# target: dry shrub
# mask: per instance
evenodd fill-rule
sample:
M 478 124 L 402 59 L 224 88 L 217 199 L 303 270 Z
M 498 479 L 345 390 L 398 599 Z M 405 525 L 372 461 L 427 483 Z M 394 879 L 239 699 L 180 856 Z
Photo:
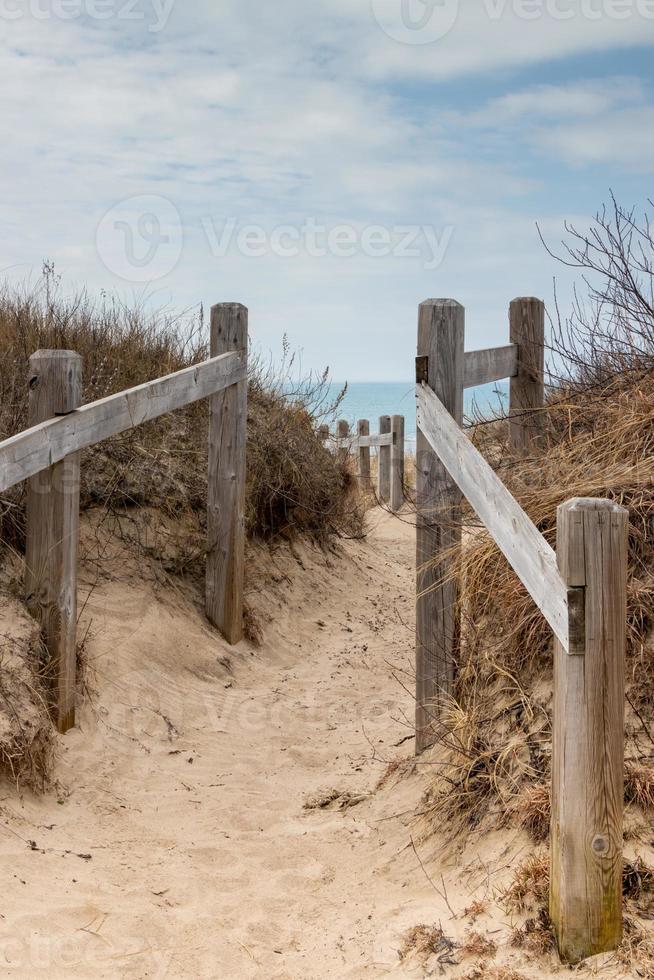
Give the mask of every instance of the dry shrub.
M 654 809 L 654 766 L 628 760 L 625 764 L 625 801 L 640 807 L 643 811 L 648 812 Z
M 399 951 L 400 960 L 404 961 L 410 958 L 415 958 L 421 963 L 426 963 L 432 956 L 436 956 L 441 967 L 446 964 L 451 965 L 457 965 L 452 955 L 458 946 L 453 940 L 446 936 L 441 927 L 437 926 L 418 925 L 408 930 L 403 937 L 402 945 Z
M 531 520 L 554 548 L 558 505 L 574 497 L 603 497 L 629 508 L 627 660 L 628 701 L 627 734 L 634 743 L 636 758 L 650 752 L 654 728 L 654 387 L 654 222 L 648 214 L 641 217 L 612 200 L 583 234 L 568 226 L 561 260 L 589 274 L 568 318 L 554 323 L 547 404 L 537 415 L 544 434 L 543 444 L 525 458 L 511 449 L 507 420 L 478 420 L 470 435 Z M 462 648 L 453 697 L 471 732 L 464 738 L 454 712 L 447 713 L 433 725 L 441 766 L 433 787 L 434 813 L 469 814 L 467 823 L 475 825 L 486 810 L 503 820 L 511 814 L 540 840 L 546 835 L 547 803 L 542 785 L 549 776 L 551 747 L 552 636 L 549 627 L 496 545 L 464 502 L 459 519 L 467 530 L 463 551 L 436 559 L 453 558 L 451 573 L 461 582 Z M 648 811 L 654 799 L 653 784 L 645 765 L 627 767 L 626 798 Z M 507 715 L 513 715 L 514 726 L 506 727 Z
M 622 881 L 623 897 L 629 901 L 631 908 L 635 908 L 639 912 L 645 914 L 649 917 L 654 903 L 654 869 L 647 865 L 641 857 L 637 857 L 634 861 L 625 861 L 623 868 Z
M 444 803 L 446 813 L 471 806 L 470 823 L 474 824 L 490 803 L 501 819 L 512 810 L 520 817 L 519 797 L 526 783 L 543 783 L 549 776 L 551 747 L 552 633 L 529 595 L 485 530 L 477 527 L 469 511 L 462 515 L 470 532 L 452 571 L 463 583 L 461 601 L 463 640 L 454 693 L 457 709 L 474 735 L 474 747 L 468 735 L 462 752 L 435 781 L 434 795 L 454 797 Z M 627 658 L 628 730 L 634 734 L 637 755 L 644 751 L 654 727 L 654 497 L 654 368 L 645 373 L 639 368 L 608 379 L 601 389 L 559 389 L 552 394 L 547 411 L 548 436 L 542 452 L 530 459 L 514 458 L 498 424 L 494 425 L 495 454 L 501 479 L 548 541 L 555 547 L 557 505 L 573 497 L 606 497 L 629 509 Z M 461 729 L 449 711 L 434 728 L 441 747 L 461 738 Z M 640 786 L 634 769 L 628 772 L 627 794 L 650 807 L 648 775 L 642 768 Z M 547 831 L 545 807 L 532 813 L 536 823 L 529 827 L 529 813 L 523 811 L 527 827 L 542 837 Z M 507 714 L 513 716 L 514 725 L 506 726 Z M 538 794 L 528 803 L 532 810 Z
M 640 369 L 612 378 L 599 390 L 555 390 L 547 407 L 548 442 L 541 454 L 525 460 L 513 457 L 507 445 L 503 447 L 498 472 L 507 487 L 554 548 L 557 508 L 560 503 L 575 497 L 605 497 L 629 508 L 631 516 L 629 543 L 630 572 L 628 649 L 632 655 L 647 641 L 654 618 L 654 580 L 649 571 L 654 553 L 652 534 L 654 527 L 654 459 L 651 446 L 654 417 L 654 371 L 644 376 Z M 491 630 L 502 662 L 526 679 L 551 661 L 551 636 L 547 625 L 524 588 L 485 531 L 473 535 L 463 557 L 466 587 L 466 615 Z
M 535 918 L 529 918 L 522 927 L 513 930 L 510 940 L 510 945 L 523 950 L 535 956 L 542 956 L 551 951 L 555 946 L 555 940 L 546 908 L 541 908 Z
M 207 331 L 202 310 L 196 315 L 151 314 L 137 307 L 131 309 L 106 296 L 97 304 L 84 292 L 66 300 L 52 268 L 45 266 L 43 279 L 33 291 L 0 288 L 0 441 L 26 428 L 28 358 L 37 349 L 59 348 L 76 350 L 83 359 L 84 384 L 83 401 L 89 402 L 202 361 L 208 356 Z M 268 538 L 283 533 L 308 532 L 319 537 L 333 534 L 360 535 L 363 516 L 348 459 L 328 452 L 315 435 L 316 424 L 333 409 L 327 375 L 291 383 L 294 373 L 293 360 L 285 347 L 282 365 L 277 372 L 253 358 L 249 380 L 247 522 L 250 536 Z M 99 505 L 110 510 L 149 506 L 173 517 L 191 513 L 203 528 L 206 510 L 208 401 L 202 401 L 110 439 L 82 453 L 82 508 Z M 22 551 L 24 544 L 24 489 L 21 485 L 3 496 L 0 512 L 2 542 Z
M 112 538 L 138 555 L 153 559 L 168 573 L 184 575 L 204 570 L 206 542 L 208 403 L 206 399 L 104 442 L 82 453 L 81 508 L 89 512 L 81 548 L 81 558 L 97 569 L 112 551 Z M 139 307 L 129 308 L 106 296 L 96 303 L 84 292 L 67 300 L 52 267 L 45 265 L 43 279 L 30 291 L 0 286 L 0 442 L 27 427 L 28 359 L 38 349 L 72 349 L 83 357 L 83 402 L 90 402 L 200 362 L 208 356 L 207 336 L 202 309 L 197 316 L 148 313 Z M 328 452 L 316 436 L 316 426 L 334 407 L 327 374 L 290 383 L 296 371 L 286 346 L 279 372 L 250 359 L 246 517 L 249 536 L 270 542 L 275 536 L 306 532 L 321 541 L 333 535 L 362 535 L 363 511 L 348 458 Z M 51 734 L 38 677 L 33 676 L 32 662 L 9 638 L 2 644 L 0 724 L 0 763 L 16 777 L 37 784 L 48 768 Z M 0 497 L 0 556 L 25 550 L 25 485 L 18 485 Z M 254 643 L 262 642 L 262 624 L 249 606 L 245 615 L 246 636 Z
M 624 929 L 623 938 L 618 948 L 616 957 L 619 962 L 630 970 L 634 970 L 638 976 L 647 980 L 654 980 L 654 937 L 651 930 L 646 929 L 640 921 L 631 915 L 625 915 L 624 920 Z
M 537 843 L 545 841 L 549 835 L 551 810 L 551 794 L 549 785 L 536 783 L 525 785 L 511 806 L 510 816 L 517 824 L 527 830 L 533 840 Z
M 519 864 L 514 873 L 511 883 L 501 897 L 508 910 L 519 912 L 529 911 L 539 913 L 547 904 L 549 892 L 549 858 L 545 856 L 531 856 Z
M 469 972 L 465 974 L 462 980 L 527 980 L 523 974 L 512 968 L 507 966 L 501 966 L 489 967 L 487 963 L 482 963 Z
M 14 599 L 3 598 L 0 608 L 0 771 L 16 782 L 40 790 L 47 785 L 51 769 L 54 745 L 54 733 L 47 706 L 47 690 L 43 666 L 44 654 L 37 625 Z
M 465 909 L 463 914 L 473 922 L 474 922 L 481 916 L 488 912 L 489 906 L 489 902 L 486 900 L 474 900 L 470 906 Z
M 462 953 L 467 956 L 486 957 L 492 958 L 496 955 L 497 949 L 496 943 L 491 939 L 476 931 L 469 931 L 466 936 L 463 944 L 461 948 Z
M 509 673 L 500 668 L 492 656 L 480 657 L 476 664 L 469 661 L 465 681 L 459 680 L 460 699 L 444 705 L 437 729 L 438 773 L 425 794 L 425 813 L 431 825 L 446 826 L 452 837 L 464 829 L 475 827 L 483 820 L 505 823 L 514 813 L 524 786 L 543 779 L 549 766 L 545 750 L 550 736 L 547 714 L 538 701 L 529 698 Z

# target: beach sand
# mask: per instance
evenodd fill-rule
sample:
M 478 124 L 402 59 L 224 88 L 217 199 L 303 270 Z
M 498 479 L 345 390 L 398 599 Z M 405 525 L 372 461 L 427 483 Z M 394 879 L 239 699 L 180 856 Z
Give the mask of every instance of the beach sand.
M 230 648 L 205 624 L 199 591 L 143 576 L 127 562 L 91 586 L 87 571 L 81 592 L 89 693 L 81 709 L 78 728 L 60 740 L 55 787 L 42 798 L 2 785 L 0 843 L 4 885 L 0 909 L 0 969 L 5 977 L 254 978 L 342 978 L 394 976 L 491 976 L 486 967 L 474 975 L 479 959 L 447 949 L 424 965 L 418 958 L 399 959 L 403 933 L 418 924 L 441 925 L 446 935 L 461 943 L 472 925 L 463 912 L 476 900 L 490 900 L 491 908 L 473 926 L 503 947 L 491 963 L 509 962 L 526 977 L 554 976 L 559 971 L 554 957 L 533 963 L 507 945 L 512 919 L 492 902 L 512 869 L 533 847 L 522 833 L 504 831 L 473 838 L 463 848 L 445 847 L 438 833 L 425 840 L 416 812 L 432 769 L 428 760 L 413 773 L 411 666 L 414 642 L 414 530 L 409 520 L 398 520 L 378 509 L 371 512 L 368 539 L 342 542 L 332 553 L 305 544 L 268 554 L 264 588 L 249 597 L 266 626 L 263 646 Z M 377 790 L 379 779 L 398 761 L 399 769 Z

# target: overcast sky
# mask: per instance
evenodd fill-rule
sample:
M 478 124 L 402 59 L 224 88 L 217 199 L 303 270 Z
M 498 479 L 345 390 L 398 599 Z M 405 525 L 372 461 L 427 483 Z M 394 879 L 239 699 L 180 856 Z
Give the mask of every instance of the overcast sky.
M 553 243 L 560 239 L 565 217 L 583 224 L 613 189 L 623 204 L 646 204 L 654 165 L 654 108 L 652 84 L 653 0 L 312 0 L 0 0 L 3 224 L 0 267 L 13 280 L 37 276 L 44 258 L 52 259 L 69 288 L 82 284 L 179 308 L 228 300 L 249 305 L 251 337 L 260 347 L 278 352 L 284 332 L 313 369 L 330 365 L 337 380 L 407 380 L 412 376 L 417 304 L 426 297 L 451 296 L 466 305 L 468 348 L 507 342 L 507 303 L 517 295 L 539 295 L 550 301 L 556 265 L 541 249 L 536 221 Z

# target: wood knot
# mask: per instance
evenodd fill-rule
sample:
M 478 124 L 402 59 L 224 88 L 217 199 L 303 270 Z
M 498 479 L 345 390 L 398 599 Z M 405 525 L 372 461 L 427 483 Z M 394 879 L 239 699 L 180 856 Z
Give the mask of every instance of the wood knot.
M 35 390 L 39 386 L 40 380 L 39 376 L 32 376 L 29 380 L 29 386 L 30 390 Z
M 605 856 L 609 853 L 610 847 L 610 843 L 608 838 L 602 835 L 598 835 L 593 838 L 591 845 L 593 852 L 598 856 Z

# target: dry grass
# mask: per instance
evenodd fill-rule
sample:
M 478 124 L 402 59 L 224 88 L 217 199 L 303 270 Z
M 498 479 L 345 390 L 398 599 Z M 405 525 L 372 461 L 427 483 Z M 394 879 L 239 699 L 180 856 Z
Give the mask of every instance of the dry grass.
M 416 959 L 419 963 L 424 964 L 434 955 L 440 967 L 447 965 L 456 965 L 453 955 L 457 947 L 456 943 L 445 935 L 442 929 L 438 926 L 418 925 L 410 929 L 404 934 L 399 953 L 400 960 Z
M 481 916 L 488 912 L 489 908 L 489 902 L 486 900 L 474 900 L 471 905 L 464 910 L 464 916 L 474 922 Z
M 493 967 L 483 962 L 474 968 L 463 977 L 463 980 L 526 980 L 525 975 L 508 966 L 497 966 Z
M 6 597 L 0 607 L 0 770 L 18 784 L 27 785 L 36 790 L 42 790 L 47 786 L 52 764 L 54 745 L 54 733 L 47 706 L 47 689 L 44 665 L 44 652 L 37 627 L 18 602 Z
M 43 281 L 32 292 L 0 289 L 0 441 L 27 426 L 27 378 L 29 354 L 41 348 L 75 349 L 83 358 L 85 403 L 200 362 L 208 356 L 208 331 L 202 315 L 149 314 L 138 308 L 130 309 L 109 298 L 95 304 L 85 293 L 66 299 L 52 270 L 46 268 Z M 317 536 L 361 534 L 362 510 L 348 460 L 327 451 L 316 437 L 316 425 L 333 408 L 327 376 L 291 381 L 296 375 L 292 357 L 286 348 L 278 371 L 253 358 L 249 378 L 247 524 L 251 537 L 267 538 L 305 531 Z M 113 510 L 149 506 L 173 517 L 191 513 L 202 527 L 206 505 L 208 404 L 205 400 L 104 442 L 82 454 L 82 508 L 99 505 Z M 3 496 L 0 511 L 1 542 L 22 551 L 24 544 L 24 488 L 20 487 Z
M 625 801 L 640 808 L 647 814 L 654 809 L 654 766 L 628 760 L 625 764 Z
M 111 552 L 112 537 L 136 555 L 158 562 L 167 573 L 195 578 L 205 573 L 208 404 L 205 400 L 104 442 L 82 453 L 81 508 L 90 512 L 82 559 L 98 570 Z M 53 269 L 45 266 L 43 279 L 31 291 L 0 287 L 0 442 L 27 427 L 28 357 L 38 349 L 72 349 L 83 358 L 83 401 L 89 402 L 194 364 L 208 357 L 208 333 L 203 314 L 174 316 L 164 311 L 155 315 L 105 297 L 97 303 L 84 293 L 66 299 Z M 246 520 L 250 539 L 267 542 L 306 533 L 323 543 L 339 536 L 362 535 L 364 509 L 348 458 L 330 453 L 316 436 L 316 425 L 335 408 L 327 375 L 292 381 L 298 374 L 286 347 L 278 370 L 251 358 L 249 385 Z M 51 759 L 52 735 L 45 717 L 29 707 L 41 703 L 41 680 L 8 642 L 0 639 L 0 766 L 14 777 L 36 783 L 47 775 Z M 22 554 L 25 542 L 25 485 L 19 485 L 0 497 L 0 559 Z M 262 643 L 263 625 L 249 606 L 245 608 L 245 633 L 254 644 Z M 31 684 L 32 696 L 24 696 Z
M 461 947 L 462 954 L 466 956 L 485 957 L 491 958 L 495 956 L 497 952 L 497 944 L 491 939 L 473 930 L 468 932 Z
M 549 837 L 551 809 L 551 793 L 549 785 L 542 783 L 526 784 L 510 807 L 510 816 L 513 822 L 527 830 L 533 840 L 537 843 L 543 843 Z
M 549 808 L 547 793 L 551 763 L 552 639 L 548 625 L 486 531 L 478 526 L 470 511 L 463 509 L 462 520 L 470 531 L 452 572 L 463 582 L 461 601 L 463 640 L 452 703 L 433 725 L 440 765 L 427 799 L 431 826 L 442 826 L 442 816 L 453 819 L 453 834 L 486 820 L 496 824 L 509 820 L 526 829 L 537 842 L 547 839 Z M 625 790 L 627 800 L 649 811 L 654 801 L 654 773 L 646 763 L 654 737 L 654 521 L 654 370 L 651 361 L 607 378 L 600 387 L 566 386 L 552 392 L 546 411 L 547 442 L 539 454 L 522 460 L 511 453 L 504 421 L 479 426 L 471 433 L 488 459 L 492 459 L 502 480 L 547 539 L 554 547 L 557 505 L 573 497 L 606 497 L 630 509 L 628 596 L 627 671 L 628 708 L 626 730 L 631 755 L 645 761 L 627 766 Z
M 522 912 L 534 912 L 540 914 L 547 904 L 549 891 L 549 860 L 548 856 L 537 855 L 528 858 L 519 864 L 514 873 L 511 884 L 502 895 L 502 902 L 509 911 Z
M 631 915 L 625 915 L 624 920 L 624 934 L 616 955 L 617 960 L 628 969 L 635 971 L 636 975 L 647 980 L 654 980 L 654 939 L 651 930 L 645 928 L 641 922 Z
M 523 926 L 514 930 L 509 941 L 512 947 L 521 949 L 530 954 L 537 957 L 545 955 L 555 947 L 555 941 L 547 911 L 542 907 L 536 917 L 527 919 Z

